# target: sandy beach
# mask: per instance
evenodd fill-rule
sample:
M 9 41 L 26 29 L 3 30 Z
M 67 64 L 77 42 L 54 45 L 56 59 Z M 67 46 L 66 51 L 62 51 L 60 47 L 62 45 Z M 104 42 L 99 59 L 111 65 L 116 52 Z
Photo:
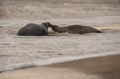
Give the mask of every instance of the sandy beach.
M 65 79 L 69 78 L 70 79 L 84 79 L 82 78 L 87 79 L 119 79 L 120 77 L 120 64 L 118 63 L 120 59 L 120 55 L 108 55 L 110 56 L 98 57 L 85 59 L 79 60 L 68 62 L 56 64 L 50 65 L 43 67 L 37 67 L 22 69 L 12 71 L 4 72 L 0 74 L 0 79 L 22 79 L 20 78 L 25 79 Z

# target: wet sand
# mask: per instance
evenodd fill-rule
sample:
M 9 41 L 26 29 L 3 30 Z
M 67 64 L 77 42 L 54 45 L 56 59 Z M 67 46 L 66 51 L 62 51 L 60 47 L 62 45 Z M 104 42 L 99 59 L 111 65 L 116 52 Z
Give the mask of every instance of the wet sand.
M 114 55 L 99 57 L 85 59 L 79 60 L 63 63 L 55 64 L 43 67 L 36 67 L 23 69 L 11 71 L 1 73 L 0 75 L 0 79 L 119 79 L 120 77 L 120 62 L 119 64 L 120 59 L 120 55 L 118 54 L 119 55 Z

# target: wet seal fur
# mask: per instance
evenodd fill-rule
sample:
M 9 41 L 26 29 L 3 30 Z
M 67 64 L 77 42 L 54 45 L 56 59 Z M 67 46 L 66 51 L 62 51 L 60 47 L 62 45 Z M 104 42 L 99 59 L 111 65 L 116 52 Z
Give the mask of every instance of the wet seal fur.
M 51 27 L 53 31 L 60 33 L 62 33 L 66 32 L 74 34 L 80 34 L 93 33 L 103 33 L 101 31 L 96 29 L 89 26 L 77 25 L 72 25 L 64 27 L 58 27 L 60 26 L 50 24 L 50 28 Z
M 26 25 L 18 31 L 17 35 L 20 36 L 47 36 L 48 34 L 48 28 L 50 25 L 50 23 L 49 22 L 45 22 L 41 24 L 40 25 L 32 23 L 30 23 Z

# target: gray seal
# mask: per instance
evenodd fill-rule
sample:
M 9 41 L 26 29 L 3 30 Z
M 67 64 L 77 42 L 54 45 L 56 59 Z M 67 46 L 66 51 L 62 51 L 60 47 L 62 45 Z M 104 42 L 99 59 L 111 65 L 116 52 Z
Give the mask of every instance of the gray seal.
M 48 28 L 50 23 L 49 22 L 45 22 L 41 24 L 40 25 L 32 23 L 30 23 L 26 25 L 18 31 L 17 35 L 22 36 L 47 36 L 48 34 Z

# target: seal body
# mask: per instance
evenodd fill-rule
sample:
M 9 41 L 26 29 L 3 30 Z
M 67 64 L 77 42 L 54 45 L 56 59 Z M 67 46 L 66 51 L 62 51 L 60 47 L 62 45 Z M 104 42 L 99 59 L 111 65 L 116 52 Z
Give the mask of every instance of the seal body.
M 22 36 L 47 36 L 48 34 L 48 27 L 50 26 L 47 26 L 47 23 L 43 23 L 40 25 L 32 23 L 30 23 L 26 25 L 18 31 L 17 35 Z
M 89 26 L 76 25 L 70 25 L 72 26 L 68 26 L 66 27 L 68 32 L 71 33 L 76 34 L 80 34 L 93 33 L 102 33 L 102 32 L 96 29 Z M 64 28 L 64 27 L 63 26 L 63 28 Z
M 64 27 L 60 27 L 56 25 L 52 25 L 49 27 L 51 27 L 53 31 L 57 32 L 62 33 L 66 32 L 74 34 L 80 34 L 93 33 L 102 33 L 102 32 L 96 29 L 89 26 L 76 25 L 72 25 Z

